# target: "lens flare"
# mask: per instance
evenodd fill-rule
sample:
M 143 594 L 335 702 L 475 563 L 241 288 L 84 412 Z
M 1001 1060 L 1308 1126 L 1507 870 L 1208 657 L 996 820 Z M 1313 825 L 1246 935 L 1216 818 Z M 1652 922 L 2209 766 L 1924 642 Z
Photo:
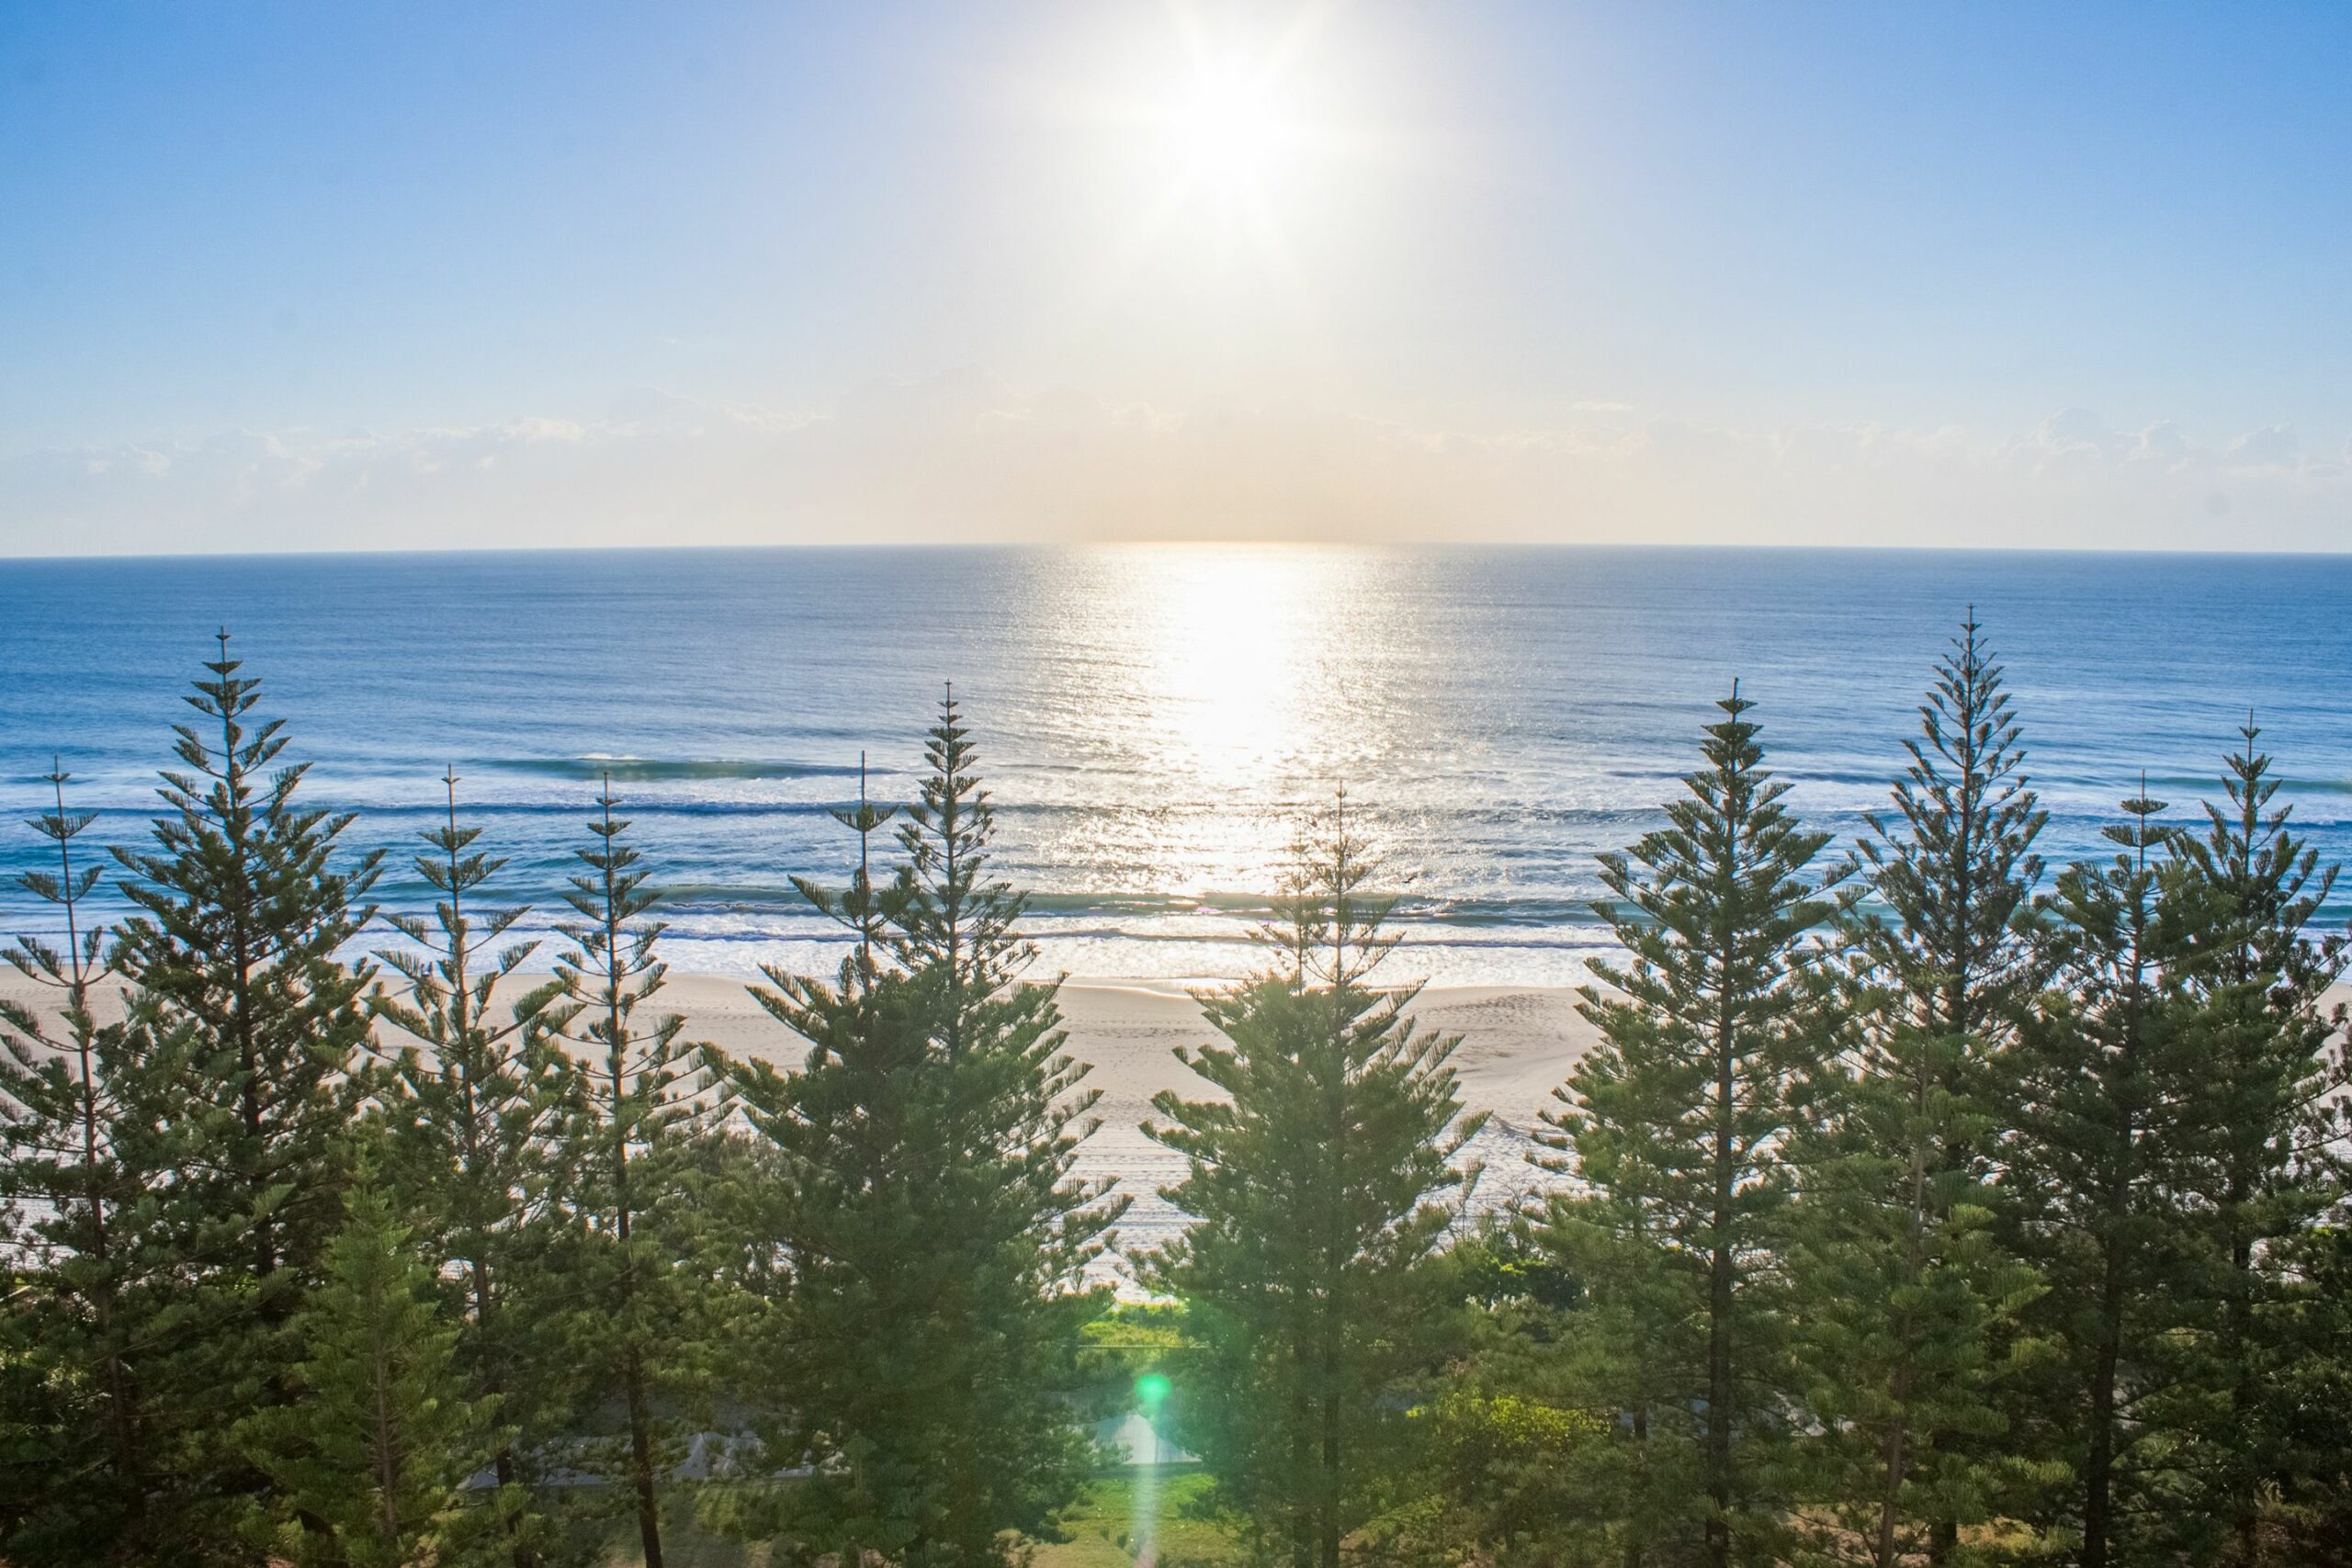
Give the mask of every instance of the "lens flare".
M 1172 1390 L 1170 1379 L 1155 1371 L 1138 1376 L 1133 1388 L 1143 1416 L 1141 1424 L 1149 1436 L 1149 1453 L 1130 1452 L 1133 1507 L 1132 1531 L 1136 1568 L 1153 1568 L 1155 1562 L 1160 1472 L 1165 1458 L 1164 1445 L 1153 1418 Z

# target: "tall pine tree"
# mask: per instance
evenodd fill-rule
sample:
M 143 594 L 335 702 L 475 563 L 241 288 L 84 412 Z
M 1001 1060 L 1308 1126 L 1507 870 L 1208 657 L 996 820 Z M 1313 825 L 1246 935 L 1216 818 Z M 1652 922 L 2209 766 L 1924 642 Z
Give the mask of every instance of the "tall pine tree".
M 1792 1151 L 1805 1175 L 1795 1260 L 1803 1305 L 1798 1345 L 1817 1431 L 1807 1440 L 1811 1494 L 1836 1522 L 1814 1541 L 1822 1554 L 1891 1568 L 1923 1552 L 1939 1562 L 1955 1557 L 1962 1528 L 1988 1519 L 2012 1465 L 2003 1449 L 2002 1377 L 2030 1347 L 2003 1327 L 2038 1288 L 2031 1273 L 1993 1237 L 1990 1152 L 1998 1128 L 1985 1071 L 2036 979 L 2029 903 L 2041 866 L 2030 848 L 2046 818 L 2023 777 L 2023 751 L 2001 674 L 1972 615 L 1936 670 L 1889 816 L 1871 816 L 1859 847 L 1867 898 L 1849 901 L 1843 915 L 1842 1046 L 1812 1077 Z
M 340 856 L 337 843 L 353 818 L 300 804 L 309 763 L 286 764 L 283 721 L 254 721 L 259 682 L 242 674 L 222 631 L 220 653 L 187 700 L 200 719 L 175 726 L 177 769 L 164 771 L 161 791 L 170 813 L 154 820 L 149 850 L 114 849 L 135 914 L 123 924 L 110 962 L 136 989 L 128 1050 L 153 1064 L 171 1063 L 179 1081 L 157 1103 L 157 1135 L 175 1169 L 157 1224 L 176 1256 L 195 1365 L 185 1386 L 204 1391 L 181 1410 L 192 1430 L 187 1472 L 223 1505 L 183 1547 L 228 1552 L 235 1495 L 268 1489 L 229 1438 L 237 1416 L 293 1398 L 291 1320 L 341 1220 L 339 1145 L 352 1110 L 353 1064 L 370 1025 L 363 997 L 370 967 L 345 965 L 337 955 L 373 915 L 364 901 L 378 874 L 379 855 Z
M 2329 1154 L 2338 1130 L 2346 1063 L 2326 1054 L 2346 1016 L 2327 994 L 2346 972 L 2345 939 L 2311 931 L 2338 873 L 2290 828 L 2290 807 L 2273 804 L 2279 787 L 2250 716 L 2223 778 L 2224 801 L 2205 803 L 2206 832 L 2181 834 L 2177 847 L 2211 917 L 2188 933 L 2188 964 L 2200 1004 L 2196 1015 L 2205 1145 L 2188 1179 L 2211 1229 L 2208 1278 L 2196 1289 L 2209 1309 L 2200 1327 L 2205 1351 L 2190 1380 L 2182 1417 L 2201 1454 L 2199 1510 L 2228 1521 L 2230 1562 L 2256 1563 L 2261 1492 L 2279 1476 L 2298 1417 L 2275 1397 L 2278 1356 L 2269 1330 L 2289 1291 L 2287 1242 L 2344 1198 L 2341 1164 Z
M 833 986 L 773 972 L 759 999 L 813 1046 L 800 1073 L 743 1075 L 746 1107 L 784 1163 L 783 1250 L 793 1265 L 787 1326 L 810 1382 L 785 1395 L 801 1405 L 785 1434 L 831 1468 L 788 1527 L 832 1550 L 892 1540 L 898 1562 L 963 1565 L 1002 1562 L 1021 1537 L 1048 1537 L 1085 1482 L 1093 1453 L 1068 1397 L 1081 1326 L 1106 1304 L 1082 1280 L 1122 1208 L 1071 1171 L 1097 1096 L 1080 1088 L 1087 1069 L 1064 1053 L 1056 982 L 1024 980 L 1035 952 L 1019 931 L 1026 898 L 990 871 L 993 812 L 952 689 L 926 739 L 927 774 L 898 835 L 904 856 L 886 889 L 874 886 L 865 847 L 884 815 L 865 804 L 843 818 L 861 837 L 860 872 L 841 901 L 802 886 L 856 933 L 856 944 Z M 830 1370 L 810 1364 L 830 1347 L 846 1360 Z M 863 1392 L 849 1375 L 854 1366 L 872 1377 Z
M 502 1486 L 537 1480 L 536 1461 L 554 1451 L 562 1406 L 539 1395 L 561 1379 L 548 1363 L 551 1304 L 566 1288 L 547 1268 L 564 1190 L 560 1156 L 565 1115 L 576 1107 L 579 1076 L 531 1027 L 540 992 L 499 1017 L 493 993 L 534 952 L 537 942 L 507 940 L 528 907 L 488 903 L 484 890 L 506 863 L 474 848 L 481 830 L 458 819 L 453 768 L 444 776 L 447 819 L 423 835 L 430 852 L 416 857 L 415 871 L 437 896 L 431 918 L 395 912 L 386 918 L 414 946 L 379 954 L 408 982 L 406 998 L 379 997 L 376 1012 L 413 1043 L 396 1049 L 386 1043 L 376 1086 L 385 1171 L 436 1268 L 458 1333 L 455 1358 L 471 1398 L 498 1401 L 503 1426 L 516 1439 L 500 1445 L 492 1464 Z M 524 1568 L 539 1555 L 539 1522 L 520 1509 L 510 1511 L 512 1560 Z
M 866 799 L 862 759 L 859 803 L 834 814 L 858 839 L 858 861 L 844 892 L 796 877 L 805 897 L 854 935 L 831 983 L 771 966 L 753 998 L 809 1046 L 797 1071 L 750 1059 L 736 1066 L 740 1103 L 775 1163 L 754 1215 L 752 1276 L 758 1306 L 741 1337 L 744 1380 L 758 1411 L 760 1472 L 790 1478 L 746 1507 L 742 1531 L 773 1537 L 795 1553 L 853 1561 L 925 1562 L 945 1555 L 956 1528 L 944 1506 L 945 1479 L 955 1444 L 969 1439 L 942 1419 L 966 1346 L 964 1318 L 934 1309 L 961 1287 L 956 1212 L 933 1201 L 955 1082 L 908 974 L 888 957 L 885 897 L 872 877 L 872 838 L 895 813 Z M 1041 1529 L 1045 1520 L 1012 1518 L 1006 1528 Z
M 1628 1414 L 1644 1444 L 1670 1450 L 1646 1468 L 1660 1477 L 1696 1472 L 1701 1559 L 1712 1568 L 1768 1559 L 1784 1513 L 1774 1451 L 1788 1425 L 1792 1388 L 1787 1261 L 1789 1197 L 1795 1181 L 1785 1158 L 1796 1083 L 1817 1061 L 1820 946 L 1810 935 L 1835 909 L 1807 869 L 1829 835 L 1805 829 L 1781 801 L 1788 786 L 1770 774 L 1736 683 L 1702 747 L 1706 766 L 1685 778 L 1687 794 L 1665 807 L 1669 824 L 1600 862 L 1611 901 L 1596 906 L 1630 955 L 1623 965 L 1593 965 L 1606 989 L 1586 987 L 1581 1010 L 1602 1037 L 1574 1071 L 1550 1120 L 1589 1194 L 1556 1211 L 1555 1236 L 1572 1255 L 1613 1256 L 1629 1269 L 1634 1355 L 1656 1359 L 1635 1383 L 1656 1393 L 1656 1403 Z M 1596 1299 L 1610 1295 L 1610 1280 L 1592 1280 Z
M 2185 1303 L 2180 1289 L 2198 1274 L 2199 1229 L 2183 1211 L 2181 1179 L 2197 1140 L 2202 1080 L 2187 977 L 2194 890 L 2166 852 L 2174 836 L 2144 792 L 2121 803 L 2127 820 L 2103 829 L 2117 852 L 2106 862 L 2075 863 L 2059 874 L 2048 907 L 2052 980 L 1996 1063 L 2011 1132 L 2003 1147 L 2000 1217 L 2006 1243 L 2038 1269 L 2049 1290 L 2028 1310 L 2028 1324 L 2061 1351 L 2037 1382 L 2046 1438 L 2072 1468 L 2076 1480 L 2053 1525 L 2078 1536 L 2080 1568 L 2143 1561 L 2151 1542 L 2201 1521 L 2164 1508 L 2177 1482 L 2147 1403 L 2174 1382 Z
M 1200 1353 L 1186 1361 L 1173 1412 L 1182 1442 L 1202 1455 L 1222 1506 L 1238 1517 L 1266 1554 L 1299 1568 L 1337 1568 L 1343 1539 L 1374 1514 L 1408 1427 L 1400 1397 L 1424 1366 L 1440 1312 L 1430 1262 L 1459 1213 L 1468 1184 L 1454 1161 L 1486 1117 L 1463 1114 L 1450 1058 L 1459 1040 L 1416 1029 L 1408 1014 L 1419 986 L 1380 989 L 1372 977 L 1396 941 L 1382 930 L 1394 901 L 1369 889 L 1377 866 L 1348 822 L 1342 795 L 1324 840 L 1303 847 L 1278 919 L 1262 932 L 1275 961 L 1250 979 L 1199 998 L 1208 1021 L 1227 1042 L 1179 1055 L 1227 1099 L 1191 1100 L 1162 1090 L 1145 1133 L 1186 1158 L 1186 1176 L 1164 1195 L 1193 1223 L 1143 1264 L 1145 1282 L 1182 1302 Z
M 134 1561 L 159 1551 L 168 1523 L 172 1438 L 177 1429 L 145 1363 L 169 1337 L 171 1281 L 160 1269 L 143 1200 L 165 1165 L 150 1130 L 159 1085 L 151 1063 L 133 1056 L 125 1030 L 96 1021 L 107 927 L 92 919 L 87 906 L 102 868 L 75 855 L 75 841 L 96 818 L 66 806 L 67 773 L 55 763 L 48 776 L 55 807 L 28 824 L 53 846 L 56 868 L 25 871 L 19 886 L 56 911 L 65 941 L 20 936 L 7 959 L 54 1001 L 48 1008 L 0 998 L 0 1245 L 12 1259 L 12 1315 L 24 1336 L 8 1356 L 18 1402 L 5 1423 L 17 1434 L 0 1456 L 0 1555 L 12 1562 Z
M 238 1423 L 237 1437 L 278 1489 L 274 1504 L 250 1522 L 250 1534 L 276 1556 L 310 1568 L 447 1568 L 491 1560 L 483 1548 L 499 1540 L 498 1518 L 516 1499 L 503 1488 L 469 1500 L 468 1483 L 499 1447 L 495 1400 L 470 1398 L 456 1358 L 457 1327 L 440 1314 L 435 1275 L 374 1179 L 364 1168 L 345 1193 L 346 1220 L 327 1247 L 322 1278 L 293 1320 L 301 1355 L 292 1376 L 300 1396 L 292 1404 L 264 1408 Z
M 1125 1204 L 1104 1201 L 1108 1184 L 1083 1183 L 1071 1174 L 1078 1143 L 1091 1131 L 1099 1092 L 1080 1087 L 1089 1068 L 1065 1053 L 1057 979 L 1027 979 L 1036 952 L 1019 929 L 1028 898 L 991 871 L 995 813 L 951 684 L 924 741 L 925 775 L 898 829 L 902 856 L 889 893 L 890 953 L 915 988 L 929 1041 L 951 1071 L 937 1182 L 941 1215 L 961 1233 L 954 1255 L 965 1279 L 940 1304 L 969 1339 L 946 1378 L 944 1416 L 955 1443 L 942 1474 L 942 1496 L 955 1530 L 941 1540 L 944 1562 L 992 1562 L 1002 1550 L 995 1520 L 1018 1519 L 1022 1529 L 1046 1529 L 1081 1487 L 1092 1453 L 1064 1394 L 1080 1327 L 1107 1305 L 1107 1292 L 1082 1291 L 1083 1277 Z
M 683 1454 L 682 1421 L 706 1369 L 702 1341 L 709 1327 L 707 1274 L 697 1266 L 700 1227 L 692 1199 L 696 1147 L 722 1115 L 721 1063 L 714 1048 L 683 1042 L 684 1016 L 640 1012 L 663 986 L 667 969 L 658 953 L 664 923 L 648 917 L 657 901 L 606 779 L 565 898 L 578 919 L 560 929 L 569 945 L 557 959 L 550 993 L 532 1005 L 535 1039 L 567 1044 L 578 1054 L 581 1083 L 566 1143 L 577 1251 L 557 1264 L 570 1272 L 580 1308 L 571 1315 L 566 1352 L 582 1380 L 581 1417 L 602 1426 L 605 1404 L 616 1394 L 618 1433 L 594 1443 L 591 1458 L 628 1490 L 647 1568 L 662 1568 L 662 1495 Z
M 221 631 L 220 654 L 187 701 L 209 724 L 176 724 L 175 752 L 186 771 L 164 771 L 162 795 L 174 810 L 153 824 L 153 851 L 114 851 L 127 874 L 121 886 L 140 912 L 123 925 L 113 965 L 159 1008 L 164 1025 L 186 1024 L 200 1043 L 204 1097 L 227 1109 L 198 1179 L 215 1185 L 219 1222 L 241 1234 L 242 1262 L 264 1318 L 283 1321 L 303 1276 L 339 1222 L 334 1146 L 346 1112 L 341 1094 L 354 1054 L 367 1037 L 368 966 L 345 967 L 335 954 L 375 913 L 364 900 L 379 872 L 379 851 L 338 867 L 335 843 L 354 818 L 296 803 L 309 762 L 277 766 L 287 742 L 281 719 L 252 723 L 260 682 L 241 675 Z

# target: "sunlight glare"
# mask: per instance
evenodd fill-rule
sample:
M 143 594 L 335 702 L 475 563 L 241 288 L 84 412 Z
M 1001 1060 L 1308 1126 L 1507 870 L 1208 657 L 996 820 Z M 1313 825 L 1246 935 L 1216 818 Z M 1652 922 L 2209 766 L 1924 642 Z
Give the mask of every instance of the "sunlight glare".
M 1347 768 L 1347 740 L 1328 727 L 1345 724 L 1338 671 L 1352 660 L 1368 631 L 1356 619 L 1362 558 L 1309 547 L 1203 544 L 1149 546 L 1105 558 L 1136 657 L 1125 698 L 1136 705 L 1135 734 L 1149 738 L 1149 756 L 1136 764 L 1170 781 L 1178 798 L 1215 807 L 1159 841 L 1153 852 L 1168 887 L 1199 892 L 1269 892 L 1292 829 L 1287 805 Z M 1166 836 L 1174 823 L 1162 819 L 1149 830 Z
M 1269 73 L 1262 68 L 1230 61 L 1199 62 L 1188 91 L 1168 107 L 1163 123 L 1170 152 L 1181 177 L 1187 185 L 1225 195 L 1259 191 L 1273 177 L 1297 134 L 1284 115 Z

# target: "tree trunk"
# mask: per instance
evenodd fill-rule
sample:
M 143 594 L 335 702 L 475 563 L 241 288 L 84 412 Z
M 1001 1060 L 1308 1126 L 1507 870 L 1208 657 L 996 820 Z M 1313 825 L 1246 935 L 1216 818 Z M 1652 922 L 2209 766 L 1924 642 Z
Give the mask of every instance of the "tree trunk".
M 1730 1514 L 1733 1495 L 1731 1326 L 1735 1278 L 1731 1235 L 1734 1195 L 1732 1021 L 1727 1015 L 1719 1021 L 1716 1051 L 1717 1100 L 1714 1136 L 1714 1190 L 1706 1360 L 1707 1417 L 1704 1459 L 1707 1490 L 1713 1506 L 1705 1529 L 1705 1561 L 1713 1568 L 1730 1568 Z
M 1318 1560 L 1321 1568 L 1339 1568 L 1340 1539 L 1340 1444 L 1339 1395 L 1328 1388 L 1322 1401 L 1321 1461 L 1323 1474 L 1323 1498 L 1319 1522 Z M 1327 1356 L 1327 1377 L 1333 1374 Z
M 2107 1568 L 2110 1545 L 2118 1368 L 2121 1338 L 2122 1280 L 2117 1243 L 2111 1236 L 2107 1244 L 2098 1334 L 2090 1393 L 2092 1427 L 2085 1472 L 2084 1539 L 2081 1568 Z
M 640 1364 L 633 1350 L 626 1365 L 627 1393 L 630 1431 L 632 1472 L 645 1568 L 663 1568 L 650 1429 L 650 1422 Z
M 1905 1465 L 1905 1424 L 1900 1418 L 1890 1424 L 1884 1445 L 1883 1485 L 1878 1535 L 1873 1559 L 1874 1568 L 1896 1568 L 1898 1561 L 1897 1541 L 1900 1492 Z M 1907 1379 L 1897 1373 L 1895 1397 L 1898 1403 L 1905 1397 L 1904 1386 Z
M 2257 1420 L 2258 1391 L 2250 1359 L 2253 1271 L 2251 1237 L 2246 1234 L 2242 1196 L 2233 1190 L 2230 1206 L 2232 1260 L 2231 1292 L 2225 1320 L 2226 1353 L 2231 1373 L 2231 1440 L 2239 1447 L 2239 1462 L 2231 1479 L 2232 1527 L 2236 1547 L 2236 1562 L 2245 1568 L 2252 1568 L 2258 1561 L 2258 1476 L 2247 1452 L 2254 1443 L 2249 1430 Z
M 1647 1453 L 1648 1427 L 1646 1408 L 1637 1406 L 1633 1413 L 1633 1436 L 1635 1448 L 1635 1473 L 1641 1477 L 1641 1492 L 1645 1495 L 1647 1490 Z M 1626 1545 L 1624 1556 L 1624 1568 L 1644 1568 L 1644 1539 L 1636 1532 L 1631 1534 Z

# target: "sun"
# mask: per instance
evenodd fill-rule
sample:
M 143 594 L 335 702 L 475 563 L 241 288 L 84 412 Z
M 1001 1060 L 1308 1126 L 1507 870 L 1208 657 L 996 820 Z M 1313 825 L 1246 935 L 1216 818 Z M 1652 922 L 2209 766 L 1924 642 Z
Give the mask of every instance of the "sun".
M 1091 76 L 1080 62 L 1067 85 L 1036 90 L 1056 118 L 1086 132 L 1081 166 L 1122 203 L 1124 219 L 1107 243 L 1103 275 L 1110 288 L 1165 265 L 1187 267 L 1224 287 L 1251 278 L 1303 283 L 1302 259 L 1317 239 L 1394 164 L 1399 133 L 1357 111 L 1381 96 L 1352 76 L 1329 29 L 1337 0 L 1295 0 L 1208 12 L 1192 0 L 1168 0 L 1165 33 L 1119 29 L 1116 46 L 1104 43 Z
M 1296 142 L 1298 130 L 1281 98 L 1279 83 L 1264 64 L 1244 61 L 1204 61 L 1196 62 L 1191 79 L 1160 115 L 1168 152 L 1179 178 L 1189 186 L 1216 194 L 1232 195 L 1261 191 L 1274 179 Z

